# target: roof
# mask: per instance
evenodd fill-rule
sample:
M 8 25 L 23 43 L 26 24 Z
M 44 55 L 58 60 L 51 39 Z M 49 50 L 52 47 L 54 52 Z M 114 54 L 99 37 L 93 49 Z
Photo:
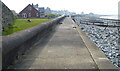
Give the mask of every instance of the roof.
M 19 13 L 19 14 L 23 11 L 30 6 L 34 9 L 39 12 L 36 8 L 32 7 L 34 6 L 30 4 L 28 5 L 20 12 Z

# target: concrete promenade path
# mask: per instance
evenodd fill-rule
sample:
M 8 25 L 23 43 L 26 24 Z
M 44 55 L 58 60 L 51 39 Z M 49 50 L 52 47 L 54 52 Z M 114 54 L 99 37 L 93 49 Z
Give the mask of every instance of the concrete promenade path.
M 56 25 L 56 29 L 55 29 L 47 35 L 45 36 L 34 45 L 32 47 L 29 51 L 27 51 L 25 55 L 23 55 L 22 59 L 18 61 L 15 65 L 14 65 L 9 68 L 16 69 L 98 69 L 98 67 L 95 62 L 88 49 L 80 36 L 79 32 L 77 30 L 74 26 L 75 26 L 75 24 L 70 17 L 66 17 L 63 21 L 61 25 L 60 23 L 57 27 Z

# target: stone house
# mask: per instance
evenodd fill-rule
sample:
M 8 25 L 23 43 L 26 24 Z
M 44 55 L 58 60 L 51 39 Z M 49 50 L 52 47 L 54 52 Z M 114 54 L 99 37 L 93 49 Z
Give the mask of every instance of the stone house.
M 13 23 L 15 19 L 13 14 L 11 10 L 2 2 L 1 1 L 2 5 L 2 28 L 4 31 L 4 27 L 11 26 L 12 26 Z
M 35 8 L 33 4 L 32 5 L 30 4 L 22 10 L 19 14 L 21 18 L 40 18 L 40 11 L 39 11 Z

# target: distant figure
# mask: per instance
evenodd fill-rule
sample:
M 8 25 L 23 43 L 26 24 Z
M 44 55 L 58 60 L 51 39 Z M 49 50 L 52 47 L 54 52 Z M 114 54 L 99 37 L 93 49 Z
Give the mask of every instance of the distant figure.
M 29 20 L 28 18 L 27 22 L 31 22 L 30 18 Z

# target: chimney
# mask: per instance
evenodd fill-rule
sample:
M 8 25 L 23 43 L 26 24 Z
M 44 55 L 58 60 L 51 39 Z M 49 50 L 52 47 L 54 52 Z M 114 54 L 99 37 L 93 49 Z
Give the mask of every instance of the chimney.
M 38 4 L 35 5 L 38 7 Z
M 33 2 L 32 5 L 33 7 Z

